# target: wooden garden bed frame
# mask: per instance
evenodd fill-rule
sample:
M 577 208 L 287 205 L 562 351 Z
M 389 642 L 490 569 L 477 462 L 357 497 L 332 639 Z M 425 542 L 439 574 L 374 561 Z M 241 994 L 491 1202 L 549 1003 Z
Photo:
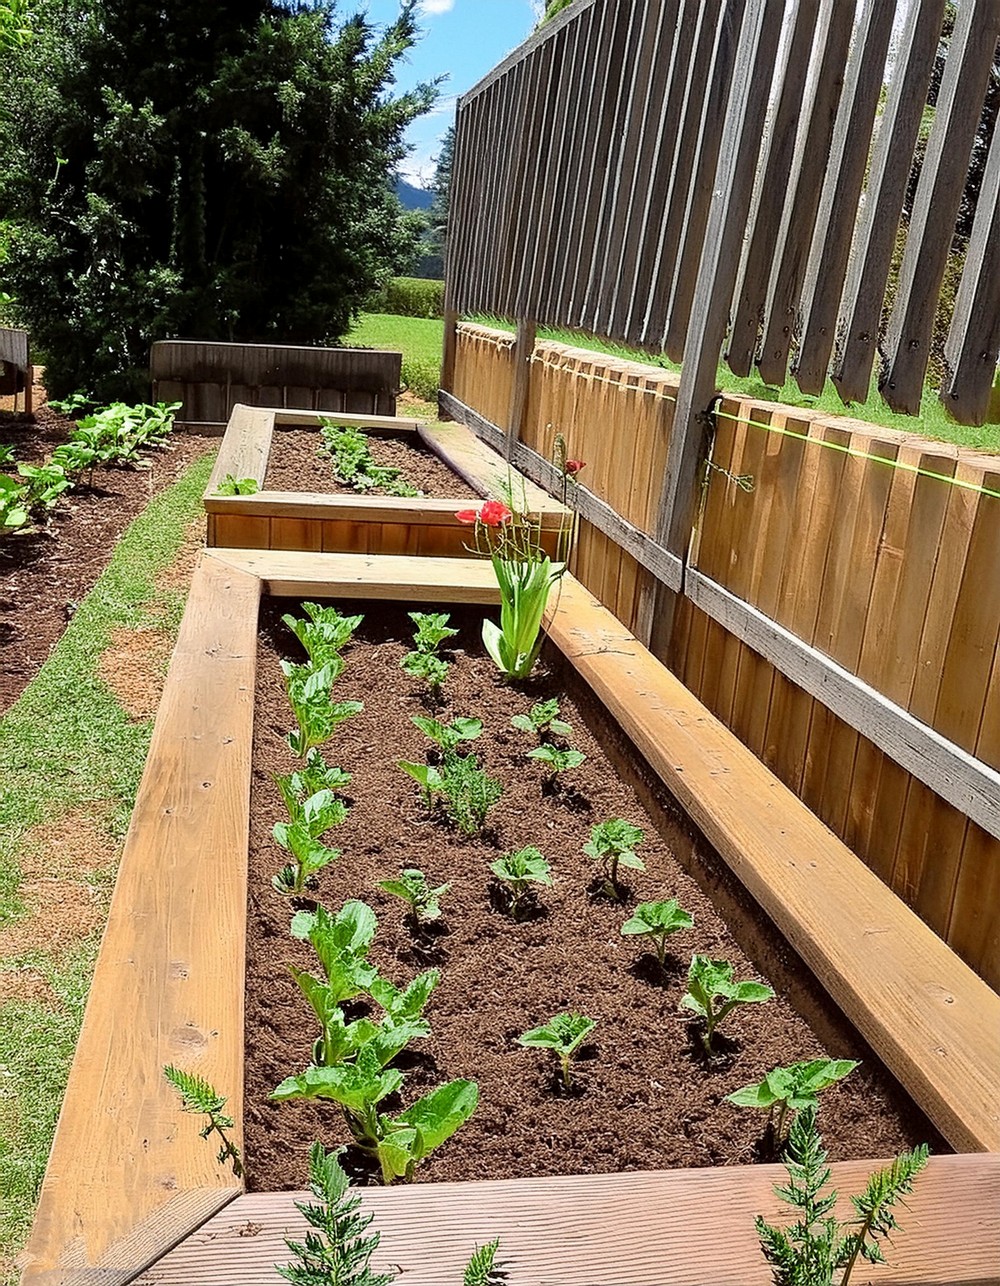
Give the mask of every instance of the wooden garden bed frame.
M 239 479 L 252 478 L 263 488 L 275 428 L 294 426 L 318 430 L 322 418 L 342 425 L 357 425 L 370 432 L 416 439 L 434 453 L 469 487 L 482 497 L 498 496 L 510 485 L 516 498 L 541 522 L 543 544 L 554 555 L 559 529 L 570 521 L 569 511 L 545 491 L 522 476 L 464 425 L 453 423 L 428 423 L 418 419 L 237 406 L 232 414 L 203 500 L 208 516 L 208 546 L 215 547 L 445 556 L 466 556 L 470 529 L 456 521 L 455 510 L 469 506 L 469 500 L 262 491 L 250 496 L 223 497 L 214 493 L 227 474 Z
M 158 715 L 30 1242 L 23 1258 L 22 1286 L 123 1286 L 127 1283 L 275 1283 L 284 1232 L 302 1230 L 290 1193 L 246 1195 L 180 1108 L 160 1069 L 170 1061 L 206 1076 L 228 1099 L 242 1146 L 247 849 L 258 614 L 261 594 L 495 604 L 493 572 L 486 561 L 216 549 L 203 554 L 196 572 Z M 557 646 L 887 1066 L 959 1152 L 978 1154 L 935 1158 L 919 1181 L 888 1269 L 870 1273 L 871 1280 L 901 1286 L 996 1286 L 1000 1281 L 1000 1000 L 572 577 L 567 576 L 548 633 Z M 414 1187 L 365 1193 L 382 1230 L 381 1263 L 401 1266 L 413 1286 L 452 1282 L 476 1242 L 500 1235 L 513 1286 L 765 1286 L 770 1276 L 755 1242 L 752 1214 L 779 1215 L 770 1187 L 778 1167 L 732 1168 Z M 856 1190 L 871 1164 L 853 1161 L 833 1167 L 841 1191 Z

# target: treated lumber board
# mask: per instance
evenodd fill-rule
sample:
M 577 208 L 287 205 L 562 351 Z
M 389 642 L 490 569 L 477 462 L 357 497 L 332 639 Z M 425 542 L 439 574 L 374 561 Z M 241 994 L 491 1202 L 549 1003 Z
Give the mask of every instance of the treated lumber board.
M 238 513 L 257 518 L 270 517 L 293 517 L 355 522 L 393 522 L 443 526 L 459 526 L 455 517 L 456 509 L 474 505 L 471 501 L 431 498 L 400 498 L 389 496 L 367 496 L 360 498 L 355 494 L 261 491 L 251 496 L 206 498 L 205 507 L 208 512 L 220 514 Z
M 789 1224 L 789 1212 L 772 1193 L 773 1184 L 787 1178 L 783 1166 L 768 1165 L 465 1183 L 436 1183 L 360 1191 L 364 1209 L 373 1212 L 382 1243 L 372 1260 L 374 1271 L 393 1271 L 413 1286 L 455 1286 L 474 1247 L 500 1237 L 499 1263 L 510 1286 L 766 1286 L 772 1275 L 757 1244 L 753 1218 L 759 1213 L 774 1223 Z M 864 1269 L 863 1280 L 883 1286 L 993 1286 L 1000 1278 L 1000 1156 L 933 1157 L 899 1218 L 902 1229 L 887 1250 L 888 1267 Z M 272 1265 L 289 1263 L 285 1235 L 301 1239 L 305 1226 L 293 1203 L 310 1199 L 306 1193 L 275 1193 L 244 1196 L 142 1276 L 139 1286 L 274 1286 L 282 1280 Z M 846 1194 L 861 1191 L 872 1166 L 865 1161 L 834 1164 L 833 1182 L 843 1199 L 837 1213 L 847 1218 Z
M 1000 1101 L 996 1089 L 996 1071 L 1000 1064 L 1000 996 L 980 979 L 783 785 L 706 708 L 573 578 L 567 575 L 549 633 L 657 773 L 876 1052 L 954 1146 L 964 1150 L 1000 1151 Z
M 414 602 L 431 601 L 493 605 L 500 602 L 494 571 L 488 559 L 328 553 L 271 550 L 215 549 L 213 555 L 233 571 L 259 577 L 273 596 L 315 595 L 325 597 L 369 599 L 401 599 Z
M 289 408 L 276 408 L 273 413 L 275 425 L 318 427 L 321 420 L 344 426 L 356 426 L 371 430 L 385 430 L 404 434 L 415 432 L 423 421 L 414 418 L 376 415 L 369 414 Z
M 517 472 L 500 454 L 478 438 L 465 424 L 457 421 L 421 423 L 417 433 L 427 447 L 455 472 L 464 482 L 482 495 L 497 497 L 511 484 L 515 487 L 517 499 L 522 501 L 529 512 L 542 515 L 547 525 L 552 515 L 558 521 L 569 517 L 569 510 L 545 490 Z
M 121 862 L 105 933 L 29 1244 L 22 1258 L 22 1286 L 110 1286 L 127 1281 L 241 1191 L 241 1184 L 216 1162 L 216 1149 L 200 1138 L 197 1119 L 182 1115 L 176 1093 L 161 1075 L 167 1062 L 205 1076 L 229 1099 L 237 1147 L 242 1145 L 243 1052 L 243 988 L 250 768 L 259 580 L 203 556 L 194 577 L 159 711 Z
M 217 489 L 220 483 L 229 475 L 237 479 L 253 478 L 261 487 L 264 483 L 274 424 L 274 411 L 238 404 L 234 408 L 225 431 L 216 461 L 205 492 L 206 501 Z

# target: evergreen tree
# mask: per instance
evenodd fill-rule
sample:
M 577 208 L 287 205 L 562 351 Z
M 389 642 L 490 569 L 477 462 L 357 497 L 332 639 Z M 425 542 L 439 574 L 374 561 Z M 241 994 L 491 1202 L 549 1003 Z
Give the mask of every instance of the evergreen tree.
M 316 344 L 341 337 L 368 294 L 401 269 L 412 252 L 416 232 L 393 194 L 390 175 L 406 153 L 403 131 L 435 99 L 433 85 L 393 96 L 394 66 L 415 40 L 414 0 L 403 0 L 398 19 L 380 34 L 360 15 L 336 25 L 336 0 L 280 4 L 270 0 L 167 0 L 33 0 L 31 39 L 7 52 L 0 94 L 0 215 L 10 231 L 2 285 L 15 296 L 17 314 L 47 358 L 50 391 L 57 396 L 78 387 L 105 397 L 142 392 L 150 342 L 168 336 Z

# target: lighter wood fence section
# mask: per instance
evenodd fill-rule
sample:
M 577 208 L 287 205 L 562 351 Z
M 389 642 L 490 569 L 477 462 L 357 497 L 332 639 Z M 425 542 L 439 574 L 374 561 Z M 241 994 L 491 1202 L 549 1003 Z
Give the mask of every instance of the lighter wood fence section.
M 154 399 L 182 402 L 178 418 L 181 423 L 218 426 L 225 425 L 237 404 L 394 416 L 400 380 L 402 354 L 366 349 L 301 347 L 170 340 L 152 344 L 149 369 Z
M 259 581 L 205 557 L 195 575 L 164 690 L 115 888 L 110 912 L 28 1248 L 24 1251 L 22 1286 L 114 1286 L 129 1280 L 238 1193 L 242 1185 L 215 1160 L 216 1149 L 199 1137 L 199 1121 L 180 1113 L 178 1097 L 161 1072 L 168 1062 L 204 1076 L 228 1097 L 237 1147 L 242 1145 L 244 940 L 251 742 Z
M 780 1166 L 408 1186 L 384 1190 L 362 1189 L 359 1194 L 382 1239 L 372 1263 L 375 1271 L 395 1272 L 415 1286 L 457 1286 L 473 1248 L 500 1237 L 498 1263 L 511 1286 L 710 1286 L 765 1286 L 773 1279 L 755 1240 L 754 1219 L 758 1213 L 783 1226 L 790 1214 L 775 1198 L 772 1185 L 788 1177 Z M 997 1286 L 1000 1275 L 1000 1157 L 934 1157 L 917 1182 L 883 1268 L 865 1267 L 864 1280 L 882 1286 Z M 306 1225 L 293 1203 L 311 1200 L 304 1192 L 244 1196 L 144 1275 L 137 1286 L 276 1286 L 282 1279 L 272 1265 L 290 1262 L 284 1237 L 302 1240 Z M 849 1217 L 845 1194 L 863 1190 L 868 1171 L 863 1161 L 835 1164 L 832 1181 L 842 1195 L 841 1217 Z
M 453 391 L 462 401 L 474 406 L 491 422 L 502 427 L 506 426 L 513 393 L 515 376 L 513 351 L 516 338 L 512 334 L 463 322 L 459 329 L 459 344 L 463 357 L 456 365 Z
M 1000 460 L 849 420 L 747 399 L 724 398 L 719 405 L 711 461 L 732 476 L 747 475 L 749 492 L 718 471 L 709 472 L 690 562 L 687 597 L 681 599 L 664 654 L 690 689 L 950 944 L 995 986 L 1000 986 L 1000 778 L 1000 584 L 995 569 L 1000 536 L 1000 500 L 974 488 L 1000 491 Z M 557 432 L 566 438 L 571 455 L 584 459 L 580 512 L 591 491 L 646 533 L 652 532 L 678 382 L 664 371 L 541 340 L 535 345 L 522 445 L 515 451 L 548 455 Z M 653 591 L 667 568 L 643 553 L 629 554 L 615 526 L 582 520 L 572 569 L 584 584 L 645 642 L 651 639 Z M 457 366 L 474 397 L 479 351 L 459 331 Z

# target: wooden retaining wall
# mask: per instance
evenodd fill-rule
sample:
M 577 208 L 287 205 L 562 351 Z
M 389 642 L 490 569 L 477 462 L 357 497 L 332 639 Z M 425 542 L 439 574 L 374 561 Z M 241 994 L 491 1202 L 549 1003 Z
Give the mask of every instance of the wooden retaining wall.
M 14 409 L 16 409 L 18 393 L 23 393 L 24 412 L 29 415 L 32 411 L 32 395 L 33 373 L 30 357 L 29 335 L 25 331 L 0 327 L 0 396 L 14 398 Z
M 402 361 L 400 353 L 364 349 L 299 347 L 172 340 L 154 343 L 150 353 L 150 371 L 154 400 L 183 403 L 178 419 L 181 424 L 225 426 L 236 403 L 391 416 L 395 415 Z
M 1000 459 L 837 417 L 745 399 L 724 399 L 716 409 L 714 446 L 681 596 L 669 595 L 657 582 L 681 586 L 681 573 L 652 539 L 677 394 L 677 377 L 648 366 L 540 340 L 531 355 L 527 404 L 515 462 L 543 482 L 556 434 L 564 435 L 571 456 L 584 459 L 580 499 L 604 501 L 580 527 L 574 569 L 580 580 L 663 658 L 704 703 L 994 987 L 1000 987 L 1000 579 Z M 514 347 L 488 344 L 482 328 L 461 325 L 458 333 L 453 397 L 441 401 L 457 417 L 508 426 L 498 389 L 514 386 Z

